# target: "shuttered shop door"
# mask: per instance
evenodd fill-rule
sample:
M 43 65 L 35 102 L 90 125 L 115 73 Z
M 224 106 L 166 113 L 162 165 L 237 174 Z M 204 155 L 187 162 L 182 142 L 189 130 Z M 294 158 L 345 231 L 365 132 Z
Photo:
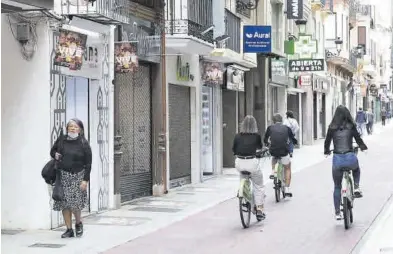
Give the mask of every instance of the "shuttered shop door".
M 169 140 L 170 172 L 170 181 L 171 187 L 174 187 L 191 182 L 191 121 L 190 98 L 190 89 L 189 87 L 174 85 L 170 84 L 168 92 L 169 96 Z
M 119 99 L 119 127 L 123 142 L 122 149 L 120 185 L 121 198 L 121 202 L 126 202 L 139 197 L 152 195 L 152 180 L 151 157 L 151 87 L 150 76 L 151 70 L 149 65 L 140 64 L 137 72 L 121 74 L 116 75 L 116 83 L 119 87 L 120 92 Z

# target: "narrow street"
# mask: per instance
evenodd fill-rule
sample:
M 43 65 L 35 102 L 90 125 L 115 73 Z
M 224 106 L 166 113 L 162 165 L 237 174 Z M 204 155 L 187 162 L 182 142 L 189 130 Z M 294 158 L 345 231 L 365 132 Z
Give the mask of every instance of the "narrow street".
M 380 135 L 365 139 L 369 148 L 369 152 L 359 154 L 362 171 L 361 185 L 364 195 L 362 199 L 356 200 L 354 212 L 354 225 L 346 232 L 342 222 L 336 222 L 333 215 L 332 196 L 333 185 L 331 177 L 331 160 L 326 160 L 303 170 L 293 175 L 293 198 L 277 204 L 274 199 L 274 194 L 270 183 L 266 186 L 267 192 L 266 210 L 268 219 L 258 224 L 254 217 L 250 229 L 243 229 L 240 222 L 237 199 L 235 198 L 214 207 L 156 232 L 136 239 L 105 252 L 107 254 L 137 253 L 162 254 L 185 253 L 189 254 L 198 253 L 223 253 L 227 254 L 244 253 L 262 253 L 293 254 L 297 253 L 316 254 L 332 253 L 339 254 L 347 254 L 353 251 L 375 219 L 393 192 L 393 181 L 391 145 L 393 141 L 393 129 L 386 130 Z

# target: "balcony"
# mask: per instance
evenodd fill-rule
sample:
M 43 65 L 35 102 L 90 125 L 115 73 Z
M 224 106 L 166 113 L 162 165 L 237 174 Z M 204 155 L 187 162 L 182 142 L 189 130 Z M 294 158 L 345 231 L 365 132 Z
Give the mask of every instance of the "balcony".
M 326 0 L 311 0 L 311 9 L 314 11 L 319 11 L 323 9 L 326 3 Z
M 93 2 L 82 0 L 60 0 L 55 2 L 54 9 L 56 13 L 63 15 L 70 15 L 94 21 L 95 22 L 105 24 L 129 24 L 130 8 L 130 0 L 97 0 Z
M 349 23 L 350 29 L 354 29 L 352 28 L 356 27 L 357 21 L 357 16 L 358 4 L 357 0 L 349 0 Z
M 186 1 L 167 1 L 165 8 L 165 28 L 167 41 L 165 46 L 169 49 L 169 53 L 177 53 L 181 52 L 187 54 L 197 54 L 204 55 L 209 53 L 213 48 L 213 28 L 214 30 L 213 21 L 213 15 L 212 0 L 190 0 Z
M 355 73 L 357 69 L 357 61 L 356 59 L 354 60 L 352 55 L 354 54 L 346 52 L 345 51 L 339 52 L 335 49 L 328 49 L 326 50 L 325 51 L 325 56 L 326 62 L 331 63 L 342 68 L 351 73 Z
M 174 20 L 166 21 L 165 28 L 166 34 L 169 35 L 188 35 L 207 42 L 212 43 L 213 43 L 213 32 L 212 30 L 204 34 L 202 32 L 206 29 L 205 27 L 190 20 L 189 20 L 183 19 L 185 20 Z
M 241 19 L 229 11 L 227 9 L 225 12 L 225 23 L 226 33 L 229 37 L 228 41 L 226 43 L 226 48 L 230 49 L 238 53 L 242 52 L 241 51 L 241 23 Z

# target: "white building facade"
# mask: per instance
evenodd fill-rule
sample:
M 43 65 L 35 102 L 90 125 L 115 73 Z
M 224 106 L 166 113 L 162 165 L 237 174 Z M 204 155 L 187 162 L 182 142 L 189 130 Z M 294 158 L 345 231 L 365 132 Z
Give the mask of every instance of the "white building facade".
M 40 174 L 43 167 L 50 158 L 49 154 L 50 148 L 62 131 L 65 132 L 65 126 L 68 120 L 75 117 L 83 121 L 86 134 L 92 149 L 93 157 L 92 169 L 89 187 L 89 200 L 84 212 L 89 213 L 106 210 L 114 207 L 113 192 L 113 89 L 111 82 L 113 78 L 113 47 L 114 27 L 75 17 L 70 23 L 54 19 L 62 12 L 55 7 L 55 11 L 50 10 L 53 15 L 44 15 L 33 12 L 24 12 L 25 16 L 31 17 L 31 29 L 37 33 L 28 39 L 36 43 L 36 50 L 33 56 L 27 60 L 22 57 L 19 41 L 14 37 L 17 25 L 22 21 L 17 14 L 2 14 L 2 60 L 7 59 L 8 64 L 2 66 L 2 126 L 3 132 L 2 147 L 7 148 L 2 150 L 2 229 L 46 229 L 59 227 L 63 222 L 61 213 L 52 211 L 51 188 L 45 183 Z M 55 53 L 58 45 L 60 33 L 61 29 L 87 35 L 86 49 L 80 70 L 72 70 L 54 64 Z

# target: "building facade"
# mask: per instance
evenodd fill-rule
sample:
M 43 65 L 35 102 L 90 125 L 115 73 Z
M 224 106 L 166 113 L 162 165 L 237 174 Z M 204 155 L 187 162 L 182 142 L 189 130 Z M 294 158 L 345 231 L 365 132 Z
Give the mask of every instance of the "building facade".
M 7 47 L 2 56 L 8 58 L 9 64 L 3 65 L 2 122 L 7 124 L 2 129 L 9 134 L 2 141 L 3 147 L 10 147 L 20 151 L 17 155 L 3 150 L 2 157 L 3 178 L 7 180 L 2 186 L 3 193 L 12 191 L 15 195 L 2 196 L 2 211 L 3 215 L 2 228 L 9 229 L 41 229 L 56 228 L 63 224 L 62 214 L 52 210 L 51 188 L 47 186 L 39 175 L 42 168 L 49 159 L 49 150 L 60 134 L 65 131 L 65 125 L 69 119 L 76 117 L 83 120 L 86 136 L 92 148 L 93 158 L 91 177 L 88 190 L 89 198 L 85 213 L 97 212 L 113 208 L 114 204 L 113 143 L 112 111 L 113 89 L 111 82 L 113 78 L 113 49 L 114 27 L 109 24 L 113 21 L 127 22 L 128 17 L 114 14 L 107 16 L 95 9 L 95 17 L 90 20 L 75 17 L 71 19 L 63 18 L 76 13 L 76 9 L 83 12 L 89 7 L 85 4 L 68 8 L 56 1 L 52 9 L 44 8 L 45 12 L 29 11 L 30 6 L 25 8 L 23 18 L 17 13 L 2 13 L 2 40 L 4 47 Z M 67 60 L 69 49 L 63 43 L 69 37 L 75 38 L 85 45 L 86 50 L 81 56 L 82 65 Z M 12 36 L 20 23 L 25 23 L 28 16 L 30 28 L 36 32 L 25 38 L 29 43 L 22 47 L 20 44 L 21 38 Z M 16 189 L 12 179 L 19 179 L 24 188 Z M 24 71 L 22 75 L 16 73 L 21 67 Z M 30 43 L 36 50 L 25 47 Z M 15 148 L 22 144 L 23 150 Z M 27 206 L 32 209 L 20 209 Z M 20 156 L 27 159 L 21 161 Z

